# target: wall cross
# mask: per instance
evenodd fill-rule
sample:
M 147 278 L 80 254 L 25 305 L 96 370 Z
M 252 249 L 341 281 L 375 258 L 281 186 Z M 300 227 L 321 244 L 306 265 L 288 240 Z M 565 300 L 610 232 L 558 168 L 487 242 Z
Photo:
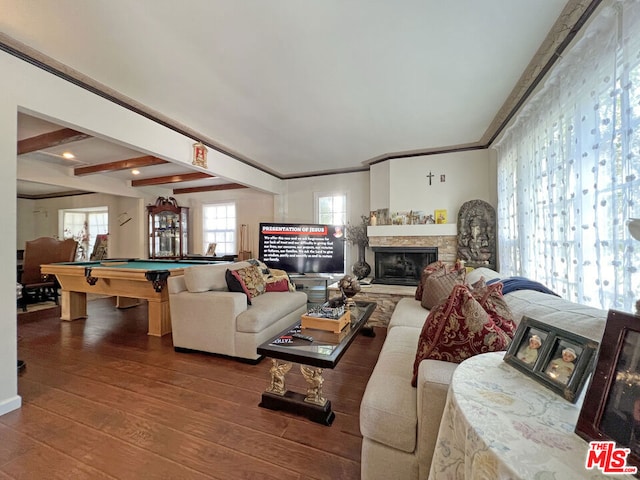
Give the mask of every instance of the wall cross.
M 434 176 L 431 171 L 430 171 L 428 175 L 425 177 L 429 178 L 429 184 L 431 187 L 432 183 L 432 179 Z

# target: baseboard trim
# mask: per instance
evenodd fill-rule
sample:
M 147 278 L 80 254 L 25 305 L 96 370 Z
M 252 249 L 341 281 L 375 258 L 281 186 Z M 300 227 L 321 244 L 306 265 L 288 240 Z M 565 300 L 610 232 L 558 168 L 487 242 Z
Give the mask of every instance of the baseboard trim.
M 21 396 L 17 395 L 0 402 L 0 416 L 1 416 L 12 411 L 20 408 L 22 404 Z

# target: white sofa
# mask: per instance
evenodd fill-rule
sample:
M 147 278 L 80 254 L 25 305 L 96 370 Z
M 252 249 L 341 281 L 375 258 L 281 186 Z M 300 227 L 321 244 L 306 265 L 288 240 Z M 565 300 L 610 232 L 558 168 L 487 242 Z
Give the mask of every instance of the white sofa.
M 225 275 L 227 269 L 234 270 L 249 266 L 249 262 L 238 262 L 231 264 L 210 264 L 191 267 L 185 270 L 184 275 L 168 277 L 168 285 L 174 349 L 181 351 L 200 351 L 218 354 L 254 362 L 261 360 L 256 350 L 259 345 L 294 323 L 307 309 L 307 295 L 302 292 L 269 292 L 253 297 L 249 306 L 245 293 L 228 291 Z
M 406 479 L 427 479 L 449 385 L 454 371 L 458 364 L 434 360 L 423 360 L 419 367 L 417 389 L 411 386 L 414 362 L 421 329 L 429 312 L 420 306 L 420 301 L 406 298 L 398 303 L 392 315 L 384 344 L 363 396 L 360 411 L 360 429 L 363 436 L 361 463 L 361 479 L 366 480 L 399 478 Z M 513 313 L 514 319 L 518 324 L 524 315 L 595 340 L 599 342 L 602 336 L 607 315 L 605 311 L 570 302 L 559 297 L 532 290 L 518 290 L 505 295 L 505 299 Z M 481 267 L 467 275 L 467 283 L 473 283 L 483 276 L 487 280 L 501 276 L 497 272 Z

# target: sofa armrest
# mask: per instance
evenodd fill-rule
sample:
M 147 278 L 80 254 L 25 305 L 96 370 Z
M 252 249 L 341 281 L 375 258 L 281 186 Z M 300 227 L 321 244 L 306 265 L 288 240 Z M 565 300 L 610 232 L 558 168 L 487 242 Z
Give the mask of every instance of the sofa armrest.
M 417 451 L 420 469 L 426 466 L 426 473 L 420 471 L 420 478 L 426 478 L 431 463 L 434 450 L 450 384 L 455 370 L 459 364 L 436 360 L 426 359 L 420 363 L 417 382 L 417 412 L 418 428 Z
M 196 350 L 211 351 L 227 355 L 234 355 L 235 335 L 237 328 L 237 316 L 247 310 L 247 302 L 245 293 L 222 291 L 211 291 L 195 293 L 183 291 L 176 294 L 170 294 L 170 307 L 174 346 Z

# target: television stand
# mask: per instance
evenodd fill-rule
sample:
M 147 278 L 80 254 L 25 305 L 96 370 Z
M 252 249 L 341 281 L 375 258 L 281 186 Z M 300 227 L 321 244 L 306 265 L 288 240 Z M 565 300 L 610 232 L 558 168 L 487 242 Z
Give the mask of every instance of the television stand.
M 328 277 L 303 274 L 293 274 L 289 276 L 297 289 L 307 294 L 309 304 L 324 304 L 328 299 Z

